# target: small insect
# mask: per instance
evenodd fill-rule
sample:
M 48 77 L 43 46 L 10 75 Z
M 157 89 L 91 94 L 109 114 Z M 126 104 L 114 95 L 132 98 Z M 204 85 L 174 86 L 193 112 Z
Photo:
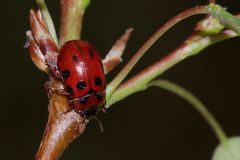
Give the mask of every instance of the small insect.
M 67 95 L 70 100 L 71 105 L 75 111 L 81 115 L 81 116 L 86 118 L 90 117 L 94 117 L 97 113 L 97 112 L 105 109 L 104 106 L 106 101 L 105 97 L 106 81 L 105 77 L 102 63 L 100 55 L 98 51 L 92 46 L 87 42 L 80 40 L 73 40 L 65 43 L 61 48 L 58 55 L 57 60 L 57 68 L 61 79 L 64 85 L 64 89 Z

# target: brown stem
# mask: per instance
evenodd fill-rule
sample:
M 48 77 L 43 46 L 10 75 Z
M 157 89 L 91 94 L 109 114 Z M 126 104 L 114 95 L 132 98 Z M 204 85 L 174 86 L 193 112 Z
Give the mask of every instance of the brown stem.
M 162 74 L 167 70 L 183 60 L 188 57 L 196 54 L 200 51 L 209 46 L 213 44 L 230 38 L 238 36 L 239 35 L 231 30 L 226 30 L 222 32 L 221 33 L 209 36 L 203 37 L 197 35 L 193 35 L 188 38 L 182 45 L 166 56 L 150 66 L 138 73 L 128 80 L 122 83 L 113 93 L 111 98 L 108 102 L 107 106 L 109 106 L 119 101 L 132 94 L 142 90 L 146 89 L 146 85 L 153 80 L 153 79 Z
M 106 56 L 102 61 L 104 69 L 104 73 L 107 74 L 117 66 L 122 60 L 122 55 L 126 47 L 128 41 L 133 30 L 133 28 L 130 28 L 125 31 L 125 32 L 115 43 Z
M 172 18 L 157 30 L 140 48 L 128 62 L 118 74 L 108 85 L 106 93 L 107 97 L 107 101 L 109 101 L 111 95 L 114 91 L 121 83 L 126 77 L 136 64 L 147 51 L 163 34 L 176 24 L 184 19 L 194 15 L 201 14 L 206 14 L 207 8 L 207 6 L 198 6 L 182 11 L 184 12 L 181 12 Z
M 58 160 L 68 145 L 81 134 L 84 132 L 87 122 L 87 120 L 81 117 L 79 114 L 72 110 L 67 97 L 52 92 L 48 93 L 49 101 L 49 107 L 48 105 L 49 113 L 48 122 L 39 148 L 35 158 L 37 160 Z M 82 17 L 84 13 L 84 11 L 88 4 L 90 0 L 61 0 L 61 15 L 60 38 L 60 46 L 67 41 L 73 39 L 79 39 L 80 37 L 82 21 Z M 57 56 L 53 56 L 57 53 L 58 48 L 49 48 L 48 46 L 52 40 L 47 41 L 43 41 L 47 43 L 39 43 L 41 41 L 46 39 L 42 39 L 42 34 L 47 33 L 47 28 L 44 21 L 41 18 L 40 14 L 34 13 L 32 10 L 31 15 L 32 24 L 31 27 L 33 29 L 33 33 L 39 33 L 34 35 L 36 40 L 40 40 L 36 42 L 40 45 L 40 49 L 44 48 L 43 52 L 45 56 L 52 56 L 55 61 Z M 50 77 L 50 81 L 46 84 L 48 89 L 63 89 L 62 83 Z M 43 28 L 45 32 L 41 32 L 35 27 L 39 25 L 41 30 Z M 50 64 L 49 66 L 54 63 L 51 60 L 49 63 L 46 59 L 46 63 Z M 49 51 L 45 50 L 50 49 Z
M 74 111 L 70 111 L 69 113 L 70 108 L 68 99 L 64 96 L 63 96 L 56 94 L 50 93 L 49 96 L 49 107 L 48 105 L 49 112 L 49 116 L 48 121 L 45 132 L 42 139 L 39 149 L 36 155 L 35 160 L 58 160 L 68 145 L 75 139 L 84 131 L 86 126 L 86 122 L 85 119 L 80 116 Z M 60 83 L 56 81 L 52 81 L 50 85 L 52 87 L 60 86 L 61 84 Z

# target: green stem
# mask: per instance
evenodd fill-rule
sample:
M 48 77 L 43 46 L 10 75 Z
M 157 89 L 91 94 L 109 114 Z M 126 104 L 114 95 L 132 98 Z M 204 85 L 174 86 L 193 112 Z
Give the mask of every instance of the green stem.
M 44 0 L 36 0 L 37 3 L 40 8 L 43 15 L 44 19 L 46 23 L 51 36 L 52 36 L 53 39 L 56 45 L 58 46 L 58 40 L 54 25 L 53 21 L 49 12 L 46 4 Z
M 199 14 L 205 14 L 207 9 L 206 6 L 198 6 L 184 11 L 179 14 L 171 19 L 161 27 L 160 27 L 158 31 L 151 36 L 146 42 L 136 53 L 115 78 L 108 84 L 106 93 L 107 97 L 107 101 L 109 100 L 111 95 L 113 92 L 126 77 L 131 70 L 144 54 L 160 37 L 168 30 L 173 26 L 184 19 L 185 19 L 188 17 Z
M 90 2 L 90 0 L 61 0 L 61 13 L 60 32 L 60 46 L 66 42 L 67 41 L 76 39 L 80 39 L 81 35 L 81 32 L 83 17 L 85 11 Z
M 218 5 L 211 3 L 213 4 L 210 4 L 207 8 L 207 13 L 214 17 L 215 18 L 226 27 L 233 30 L 239 34 L 240 34 L 240 18 L 229 13 L 225 11 L 225 9 Z
M 113 93 L 111 97 L 107 102 L 108 107 L 113 104 L 123 99 L 132 94 L 145 89 L 147 84 L 158 76 L 162 74 L 167 70 L 172 67 L 186 58 L 196 54 L 200 52 L 200 51 L 213 44 L 230 38 L 238 36 L 236 33 L 230 30 L 226 30 L 226 31 L 220 33 L 216 35 L 209 36 L 201 38 L 196 40 L 192 40 L 192 38 L 187 39 L 186 42 L 181 45 L 181 46 L 171 53 L 154 64 L 145 69 L 119 86 Z
M 146 41 L 146 42 L 136 53 L 125 66 L 115 78 L 111 81 L 107 87 L 106 93 L 107 101 L 109 101 L 112 95 L 115 90 L 121 83 L 140 59 L 151 46 L 168 30 L 177 23 L 188 17 L 198 14 L 209 14 L 218 20 L 227 27 L 228 27 L 238 33 L 240 33 L 240 19 L 237 17 L 227 12 L 220 6 L 212 3 L 213 4 L 211 4 L 207 6 L 200 6 L 189 9 L 182 12 L 170 20 L 164 25 Z M 202 45 L 199 47 L 202 48 Z
M 152 82 L 147 86 L 154 86 L 162 88 L 171 92 L 181 97 L 191 104 L 202 116 L 208 123 L 211 127 L 215 134 L 218 138 L 221 143 L 222 143 L 226 142 L 227 138 L 227 137 L 222 128 L 215 118 L 214 117 L 202 102 L 195 96 L 190 92 L 178 85 L 168 81 L 164 80 L 157 80 Z

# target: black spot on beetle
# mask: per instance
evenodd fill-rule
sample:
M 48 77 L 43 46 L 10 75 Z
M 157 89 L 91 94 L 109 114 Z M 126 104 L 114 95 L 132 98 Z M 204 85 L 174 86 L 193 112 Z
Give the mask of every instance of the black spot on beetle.
M 91 49 L 89 49 L 89 53 L 91 58 L 92 59 L 94 55 L 94 51 Z
M 102 84 L 102 80 L 98 75 L 94 80 L 95 85 L 97 86 L 101 86 Z
M 82 53 L 83 53 L 83 51 L 81 47 L 80 47 L 78 42 L 76 41 L 74 41 L 75 44 L 78 50 Z
M 83 104 L 87 103 L 88 97 L 84 96 L 86 97 L 81 97 L 80 100 L 79 100 L 81 104 Z
M 73 96 L 74 94 L 74 92 L 71 86 L 67 85 L 66 87 L 67 93 L 70 95 L 68 96 Z
M 85 88 L 86 86 L 86 82 L 82 80 L 78 81 L 78 82 L 76 86 L 78 90 L 81 90 Z
M 78 62 L 78 57 L 75 53 L 72 57 L 72 59 L 74 62 Z
M 64 80 L 68 78 L 70 75 L 70 71 L 66 69 L 67 70 L 63 70 L 62 72 L 62 76 Z

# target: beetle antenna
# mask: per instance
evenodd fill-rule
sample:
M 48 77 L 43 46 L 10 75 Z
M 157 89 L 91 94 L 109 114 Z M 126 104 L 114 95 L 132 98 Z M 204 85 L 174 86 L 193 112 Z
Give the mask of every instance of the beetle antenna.
M 96 116 L 92 117 L 96 120 L 99 126 L 101 132 L 104 132 L 104 128 L 102 123 L 99 119 L 98 120 Z

